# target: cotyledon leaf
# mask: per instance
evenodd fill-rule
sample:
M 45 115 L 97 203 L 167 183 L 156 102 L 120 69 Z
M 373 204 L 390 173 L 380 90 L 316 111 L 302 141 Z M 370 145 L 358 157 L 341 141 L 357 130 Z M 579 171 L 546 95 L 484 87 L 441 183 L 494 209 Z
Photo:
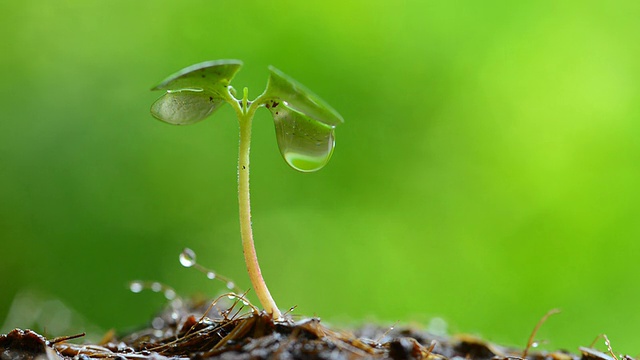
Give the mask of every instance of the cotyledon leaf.
M 344 122 L 342 116 L 318 96 L 290 77 L 274 67 L 269 66 L 270 76 L 265 94 L 265 99 L 284 101 L 286 106 L 315 120 L 321 123 L 334 127 Z
M 170 76 L 151 90 L 167 90 L 165 94 L 153 103 L 151 113 L 155 118 L 168 123 L 178 125 L 192 124 L 204 119 L 210 115 L 223 104 L 228 96 L 228 87 L 229 83 L 243 63 L 238 60 L 218 60 L 204 62 L 187 67 Z
M 215 90 L 215 85 L 220 84 L 227 86 L 233 78 L 242 65 L 241 60 L 226 59 L 228 60 L 222 60 L 208 61 L 189 66 L 171 75 L 158 85 L 151 90 L 170 90 L 193 89 L 201 89 L 205 90 L 210 89 Z

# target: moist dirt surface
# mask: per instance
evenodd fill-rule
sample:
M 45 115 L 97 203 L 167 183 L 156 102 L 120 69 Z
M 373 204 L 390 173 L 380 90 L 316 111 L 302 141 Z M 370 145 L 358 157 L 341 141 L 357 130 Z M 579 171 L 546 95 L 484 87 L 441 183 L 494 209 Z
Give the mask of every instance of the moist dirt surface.
M 212 303 L 185 304 L 181 299 L 173 302 L 148 325 L 137 331 L 119 336 L 109 331 L 98 344 L 83 344 L 79 334 L 49 339 L 33 331 L 19 329 L 0 335 L 0 359 L 34 360 L 145 359 L 339 359 L 486 359 L 577 360 L 615 360 L 613 351 L 602 352 L 589 347 L 580 347 L 578 355 L 565 351 L 541 352 L 525 347 L 520 349 L 503 347 L 469 335 L 447 336 L 437 336 L 418 329 L 400 327 L 392 329 L 369 324 L 353 331 L 345 331 L 328 328 L 317 318 L 294 319 L 290 317 L 275 321 L 267 314 L 251 306 L 244 306 L 238 301 L 222 308 Z M 634 360 L 628 356 L 624 356 L 621 360 Z

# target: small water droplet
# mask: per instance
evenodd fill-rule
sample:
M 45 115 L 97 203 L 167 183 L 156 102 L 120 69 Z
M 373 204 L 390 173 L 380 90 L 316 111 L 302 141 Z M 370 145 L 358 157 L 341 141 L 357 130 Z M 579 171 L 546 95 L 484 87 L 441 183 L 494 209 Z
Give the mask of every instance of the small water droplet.
M 228 283 L 227 281 L 226 287 L 231 290 L 235 287 L 235 286 L 234 282 L 230 281 Z
M 212 280 L 216 278 L 216 274 L 213 272 L 209 271 L 209 273 L 208 271 L 206 275 L 207 277 L 207 278 Z
M 244 306 L 248 306 L 249 304 L 249 302 L 243 299 L 240 301 L 242 302 Z
M 236 297 L 235 295 L 231 294 L 227 295 L 227 296 L 230 300 L 234 300 Z
M 179 257 L 179 258 L 181 265 L 188 268 L 194 266 L 196 263 L 196 255 L 194 251 L 188 248 L 185 248 L 181 253 Z
M 294 169 L 303 172 L 311 172 L 319 170 L 327 164 L 333 152 L 335 144 L 335 132 L 334 127 L 321 123 L 290 108 L 283 107 L 276 112 L 273 108 L 270 108 L 274 119 L 278 144 L 281 154 L 286 162 Z
M 144 286 L 142 282 L 138 281 L 133 281 L 135 282 L 131 282 L 129 288 L 133 293 L 139 293 L 143 290 Z
M 157 282 L 153 282 L 150 287 L 153 292 L 159 292 L 161 291 L 163 287 L 161 283 Z
M 183 307 L 183 301 L 179 298 L 175 298 L 171 303 L 172 308 L 177 309 L 179 309 Z
M 175 299 L 176 295 L 176 292 L 172 289 L 167 289 L 164 291 L 164 295 L 167 300 L 171 300 Z
M 162 318 L 158 317 L 155 317 L 152 321 L 152 327 L 155 329 L 162 329 L 165 323 L 165 322 Z
M 531 345 L 532 348 L 536 348 L 539 347 L 540 343 L 539 345 L 539 342 L 533 342 Z

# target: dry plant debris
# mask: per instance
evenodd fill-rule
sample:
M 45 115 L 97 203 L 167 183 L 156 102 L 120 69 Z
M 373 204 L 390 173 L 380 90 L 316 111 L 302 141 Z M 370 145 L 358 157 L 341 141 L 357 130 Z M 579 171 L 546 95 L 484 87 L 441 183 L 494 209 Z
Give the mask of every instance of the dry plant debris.
M 552 352 L 533 352 L 529 350 L 536 330 L 551 312 L 537 325 L 525 350 L 502 347 L 468 335 L 443 337 L 410 328 L 396 329 L 367 326 L 353 333 L 332 330 L 325 326 L 316 317 L 295 321 L 289 317 L 283 321 L 274 321 L 266 312 L 260 312 L 250 304 L 245 304 L 243 296 L 228 294 L 235 299 L 232 304 L 221 309 L 216 302 L 185 305 L 181 299 L 174 300 L 166 310 L 154 318 L 150 327 L 119 337 L 111 332 L 98 344 L 74 344 L 67 341 L 84 334 L 58 338 L 49 340 L 33 331 L 16 329 L 0 337 L 0 359 L 34 360 L 143 359 L 157 360 L 170 359 L 321 359 L 422 359 L 441 360 L 484 359 L 579 360 L 619 360 L 614 354 L 608 339 L 603 334 L 610 355 L 594 349 L 593 345 L 580 348 L 581 356 L 562 351 Z M 634 360 L 628 356 L 623 356 L 624 360 Z

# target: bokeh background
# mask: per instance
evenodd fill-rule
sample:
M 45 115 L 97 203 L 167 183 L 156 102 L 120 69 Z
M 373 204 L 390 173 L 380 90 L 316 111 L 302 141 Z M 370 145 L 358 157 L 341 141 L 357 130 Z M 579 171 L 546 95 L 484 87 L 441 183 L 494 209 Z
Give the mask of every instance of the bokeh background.
M 238 58 L 246 63 L 233 82 L 236 88 L 249 87 L 251 99 L 263 91 L 271 63 L 313 90 L 338 110 L 347 121 L 337 129 L 337 146 L 331 163 L 317 174 L 301 174 L 290 169 L 280 157 L 269 112 L 260 111 L 255 121 L 252 160 L 253 221 L 258 253 L 268 285 L 281 308 L 297 305 L 295 313 L 320 316 L 328 323 L 349 326 L 368 321 L 442 327 L 444 320 L 450 333 L 473 333 L 495 342 L 523 346 L 538 319 L 552 307 L 564 310 L 541 328 L 538 338 L 548 340 L 547 348 L 573 350 L 606 332 L 616 351 L 639 354 L 640 175 L 639 104 L 640 2 L 558 1 L 165 1 L 7 1 L 0 3 L 0 111 L 0 323 L 4 332 L 14 327 L 37 327 L 57 337 L 77 329 L 126 330 L 142 326 L 165 302 L 156 293 L 131 294 L 125 285 L 133 279 L 157 280 L 175 287 L 181 295 L 215 296 L 224 286 L 180 266 L 176 258 L 184 246 L 196 250 L 201 263 L 235 279 L 240 286 L 248 289 L 238 230 L 236 187 L 237 123 L 229 106 L 200 124 L 174 128 L 151 118 L 148 107 L 160 94 L 148 89 L 175 71 L 203 60 Z

